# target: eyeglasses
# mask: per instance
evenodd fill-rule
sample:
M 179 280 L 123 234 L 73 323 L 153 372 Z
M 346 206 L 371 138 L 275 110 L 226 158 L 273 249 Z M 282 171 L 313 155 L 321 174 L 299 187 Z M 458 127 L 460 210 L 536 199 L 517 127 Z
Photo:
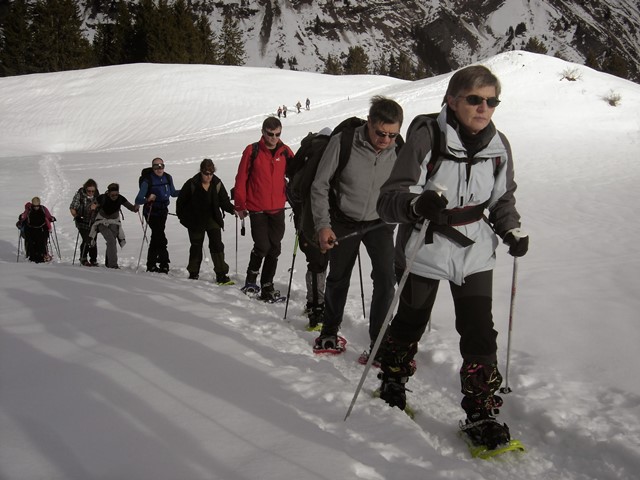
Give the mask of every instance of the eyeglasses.
M 86 192 L 89 193 L 95 193 L 96 190 L 94 189 L 86 189 Z
M 119 195 L 119 191 L 109 191 L 109 196 L 117 196 Z
M 153 170 L 160 170 L 165 168 L 164 164 L 156 164 L 152 166 Z
M 385 138 L 387 137 L 391 139 L 395 139 L 399 134 L 400 133 L 391 133 L 385 132 L 378 130 L 376 130 L 374 131 L 377 136 L 381 138 Z
M 265 130 L 263 130 L 263 132 L 266 136 L 271 137 L 280 137 L 282 132 L 272 132 Z
M 214 172 L 210 171 L 201 171 L 201 174 L 207 176 L 213 176 L 214 174 Z
M 475 106 L 481 105 L 485 101 L 486 101 L 488 108 L 495 108 L 500 104 L 500 100 L 496 97 L 490 97 L 488 98 L 477 95 L 469 95 L 464 97 L 460 96 L 457 98 L 464 98 L 466 102 L 470 105 Z

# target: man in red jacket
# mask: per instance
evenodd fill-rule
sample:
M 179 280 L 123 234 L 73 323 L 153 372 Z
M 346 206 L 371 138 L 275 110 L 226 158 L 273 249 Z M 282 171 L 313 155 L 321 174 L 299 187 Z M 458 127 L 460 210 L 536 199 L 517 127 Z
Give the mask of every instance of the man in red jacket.
M 249 215 L 254 246 L 251 252 L 244 289 L 244 293 L 256 293 L 260 290 L 260 299 L 267 301 L 274 301 L 280 297 L 280 292 L 274 289 L 273 282 L 281 249 L 281 243 L 285 229 L 285 214 L 286 188 L 285 172 L 287 160 L 293 158 L 293 153 L 289 147 L 280 141 L 282 125 L 277 117 L 267 117 L 263 123 L 261 141 L 245 147 L 235 180 L 234 195 L 234 203 L 237 214 L 242 220 Z M 262 266 L 260 286 L 257 285 L 257 277 Z

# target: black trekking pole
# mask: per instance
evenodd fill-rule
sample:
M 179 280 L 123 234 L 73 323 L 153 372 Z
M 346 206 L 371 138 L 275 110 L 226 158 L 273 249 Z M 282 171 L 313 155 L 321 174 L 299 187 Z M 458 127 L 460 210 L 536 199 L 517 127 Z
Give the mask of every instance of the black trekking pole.
M 289 279 L 287 295 L 285 309 L 283 320 L 286 320 L 290 296 L 295 263 L 299 242 L 299 233 L 297 229 L 296 231 L 294 245 L 294 247 Z
M 18 250 L 17 255 L 16 262 L 19 262 L 19 258 L 20 254 L 22 239 L 22 233 L 23 232 L 19 231 L 19 235 Z
M 375 342 L 371 350 L 367 363 L 345 416 L 344 421 L 348 418 L 354 406 L 358 396 L 361 390 L 367 375 L 372 365 L 383 338 L 386 330 L 391 320 L 402 291 L 408 277 L 410 270 L 421 247 L 424 243 L 424 239 L 429 222 L 425 220 L 420 230 L 413 249 L 408 257 L 404 271 L 386 315 L 385 319 L 382 325 Z
M 382 223 L 377 223 L 373 225 L 362 230 L 358 230 L 345 235 L 341 237 L 335 239 L 332 243 L 339 243 L 339 242 L 359 235 L 363 235 L 369 232 L 388 225 L 387 223 L 381 222 Z
M 515 307 L 516 293 L 517 287 L 518 257 L 514 257 L 513 266 L 512 280 L 511 293 L 510 306 L 508 328 L 507 355 L 505 375 L 505 386 L 500 389 L 500 393 L 505 394 L 511 393 L 513 391 L 509 386 L 509 378 L 510 358 L 513 322 Z
M 358 249 L 357 258 L 358 264 L 359 276 L 361 295 L 362 306 L 363 314 L 363 318 L 367 319 L 366 318 L 365 300 L 363 286 L 363 281 L 362 272 L 361 261 L 360 252 Z
M 146 223 L 143 228 L 143 240 L 142 240 L 140 252 L 138 261 L 136 269 L 136 273 L 138 273 L 139 265 L 140 267 L 141 258 L 145 241 L 149 244 L 146 234 L 149 223 L 149 219 L 151 214 L 153 204 L 151 203 L 149 208 L 149 212 L 146 219 Z M 142 217 L 142 216 L 138 210 L 139 217 L 142 225 L 143 222 Z
M 73 266 L 75 263 L 76 254 L 79 240 L 80 232 L 78 229 L 74 250 L 74 253 L 72 263 Z
M 61 257 L 61 253 L 60 249 L 59 244 L 56 227 L 55 225 L 55 221 L 51 223 L 53 223 L 54 239 L 53 245 L 57 253 L 60 260 L 62 260 Z

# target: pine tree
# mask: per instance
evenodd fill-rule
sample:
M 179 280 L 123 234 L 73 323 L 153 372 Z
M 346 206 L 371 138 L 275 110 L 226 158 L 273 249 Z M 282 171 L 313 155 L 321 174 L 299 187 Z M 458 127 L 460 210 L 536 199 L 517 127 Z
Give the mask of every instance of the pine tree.
M 345 74 L 355 75 L 360 74 L 369 74 L 369 57 L 361 46 L 356 46 L 354 47 L 350 47 L 348 51 L 344 66 L 344 70 Z
M 534 53 L 545 54 L 549 51 L 548 50 L 544 43 L 536 37 L 531 37 L 526 44 L 523 49 L 523 50 Z
M 244 44 L 241 31 L 238 26 L 238 21 L 232 18 L 231 15 L 226 15 L 223 23 L 220 41 L 221 54 L 219 61 L 222 65 L 234 65 L 238 66 L 245 64 L 245 55 Z
M 323 73 L 333 75 L 340 75 L 343 73 L 342 66 L 337 58 L 330 54 L 329 54 L 325 63 L 325 68 Z
M 405 53 L 401 53 L 398 60 L 398 67 L 397 78 L 408 80 L 414 80 L 413 70 L 413 66 L 409 58 Z
M 9 6 L 0 37 L 0 76 L 8 76 L 25 74 L 30 72 L 29 63 L 29 49 L 31 45 L 31 39 L 29 27 L 30 15 L 29 8 L 25 0 L 14 0 Z
M 82 22 L 77 4 L 72 0 L 38 0 L 33 7 L 32 23 L 30 27 L 33 49 L 32 47 L 29 61 L 32 71 L 49 72 L 86 68 L 95 64 L 91 47 L 88 41 L 82 34 Z
M 100 23 L 96 26 L 96 33 L 93 43 L 93 49 L 99 65 L 104 66 L 124 64 L 136 61 L 131 54 L 131 47 L 134 33 L 132 23 L 132 17 L 126 1 L 118 1 L 116 7 L 116 17 L 114 21 L 109 23 L 104 22 Z
M 218 60 L 218 54 L 216 40 L 208 19 L 205 14 L 201 14 L 198 18 L 195 25 L 197 34 L 195 39 L 193 61 L 194 63 L 211 64 L 216 64 Z

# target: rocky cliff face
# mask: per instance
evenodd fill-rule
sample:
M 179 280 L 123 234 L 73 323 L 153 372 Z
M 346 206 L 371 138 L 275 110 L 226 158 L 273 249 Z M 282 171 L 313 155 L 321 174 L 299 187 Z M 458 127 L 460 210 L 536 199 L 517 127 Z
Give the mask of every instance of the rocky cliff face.
M 372 64 L 393 54 L 397 58 L 402 52 L 429 74 L 439 74 L 505 51 L 524 48 L 530 41 L 549 55 L 555 55 L 570 61 L 603 68 L 609 65 L 626 71 L 625 77 L 640 81 L 640 0 L 317 0 L 231 0 L 225 1 L 193 0 L 192 4 L 208 14 L 213 24 L 221 26 L 224 15 L 230 13 L 238 18 L 246 40 L 247 65 L 274 67 L 277 56 L 285 60 L 285 67 L 308 71 L 322 71 L 328 55 L 339 58 L 347 53 L 349 47 L 362 46 L 367 53 Z M 97 0 L 89 0 L 95 9 Z

